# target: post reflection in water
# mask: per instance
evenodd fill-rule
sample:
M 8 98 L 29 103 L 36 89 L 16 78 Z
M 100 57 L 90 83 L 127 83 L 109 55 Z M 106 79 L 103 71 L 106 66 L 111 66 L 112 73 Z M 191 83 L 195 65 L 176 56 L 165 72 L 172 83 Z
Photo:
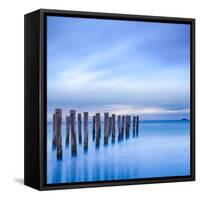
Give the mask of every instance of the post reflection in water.
M 83 179 L 86 181 L 88 181 L 89 177 L 88 168 L 88 160 L 87 156 L 84 156 L 84 160 L 83 167 L 84 171 L 83 172 Z
M 54 173 L 53 176 L 53 180 L 57 180 L 57 182 L 62 182 L 62 161 L 60 160 L 59 159 L 54 167 L 54 170 L 53 171 L 57 170 L 57 171 L 57 173 Z M 58 170 L 56 169 L 60 169 Z
M 71 178 L 71 182 L 75 182 L 77 179 L 77 157 L 76 159 L 73 155 L 71 162 L 71 174 L 70 172 Z
M 93 178 L 95 177 L 97 180 L 101 180 L 101 171 L 100 164 L 100 160 L 97 156 L 95 162 L 95 176 Z
M 105 149 L 106 148 L 103 155 L 104 159 L 103 166 L 104 171 L 103 174 L 104 175 L 103 178 L 104 180 L 108 180 L 109 176 L 109 173 L 107 165 L 108 165 L 108 161 L 106 159 L 107 153 L 108 155 L 108 149 L 106 145 Z

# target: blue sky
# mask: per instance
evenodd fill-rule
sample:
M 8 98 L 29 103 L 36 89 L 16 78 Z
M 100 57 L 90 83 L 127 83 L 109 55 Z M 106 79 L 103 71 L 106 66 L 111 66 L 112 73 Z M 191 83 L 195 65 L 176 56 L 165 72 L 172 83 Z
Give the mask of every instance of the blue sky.
M 71 109 L 75 109 L 80 112 L 88 111 L 92 115 L 97 112 L 107 112 L 119 114 L 139 114 L 142 119 L 180 119 L 184 117 L 189 117 L 190 79 L 190 26 L 186 24 L 176 24 L 124 21 L 114 20 L 91 19 L 49 16 L 47 22 L 47 58 L 48 80 L 47 86 L 48 106 L 48 119 L 50 119 L 55 108 L 58 107 L 63 108 L 65 113 Z

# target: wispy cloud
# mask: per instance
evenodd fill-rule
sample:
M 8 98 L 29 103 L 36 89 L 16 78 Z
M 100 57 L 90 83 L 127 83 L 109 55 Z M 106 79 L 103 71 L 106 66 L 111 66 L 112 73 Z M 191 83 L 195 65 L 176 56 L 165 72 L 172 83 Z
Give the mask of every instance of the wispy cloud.
M 126 114 L 159 114 L 178 114 L 189 113 L 189 109 L 173 109 L 173 110 L 160 107 L 139 107 L 128 105 L 123 105 L 117 104 L 115 105 L 105 105 L 105 106 L 104 110 L 108 110 L 109 112 L 114 113 L 121 115 Z

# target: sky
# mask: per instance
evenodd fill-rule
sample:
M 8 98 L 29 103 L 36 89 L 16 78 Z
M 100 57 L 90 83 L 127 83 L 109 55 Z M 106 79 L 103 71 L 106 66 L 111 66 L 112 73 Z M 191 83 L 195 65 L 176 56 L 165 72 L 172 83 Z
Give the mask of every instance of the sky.
M 118 114 L 139 114 L 143 120 L 149 120 L 158 119 L 163 120 L 189 118 L 190 105 L 190 26 L 187 24 L 175 24 L 152 22 L 130 21 L 80 18 L 53 16 L 47 16 L 47 112 L 48 120 L 52 120 L 52 114 L 56 108 L 62 108 L 64 113 L 68 113 L 70 109 L 75 109 L 79 112 L 88 111 L 90 116 L 98 112 L 102 113 L 107 112 Z

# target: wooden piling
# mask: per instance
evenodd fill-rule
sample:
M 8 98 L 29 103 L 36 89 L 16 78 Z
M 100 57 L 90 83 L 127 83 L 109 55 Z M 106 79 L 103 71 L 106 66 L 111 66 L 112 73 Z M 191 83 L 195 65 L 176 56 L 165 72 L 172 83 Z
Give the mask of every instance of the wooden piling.
M 56 139 L 55 126 L 55 112 L 53 115 L 53 140 L 52 141 L 53 147 L 56 147 Z
M 93 116 L 93 125 L 92 132 L 92 136 L 93 142 L 95 139 L 95 123 L 96 119 L 95 118 L 97 117 Z
M 118 132 L 121 136 L 121 117 L 122 116 L 118 115 Z
M 126 115 L 126 138 L 129 138 L 130 134 L 130 116 L 128 115 Z
M 139 116 L 136 116 L 136 137 L 138 137 L 139 133 Z
M 81 113 L 78 113 L 78 136 L 79 144 L 82 144 L 82 118 Z
M 70 126 L 70 116 L 67 116 L 66 114 L 66 145 L 69 145 L 69 140 Z
M 101 124 L 100 113 L 96 113 L 96 147 L 99 147 L 100 143 L 101 131 Z
M 84 112 L 84 150 L 87 151 L 88 149 L 88 112 Z
M 111 128 L 112 126 L 112 132 L 111 130 L 112 136 L 112 143 L 116 142 L 115 141 L 115 114 L 112 114 L 112 124 Z
M 56 141 L 57 153 L 57 159 L 62 159 L 62 134 L 61 130 L 62 126 L 62 110 L 57 108 L 56 110 L 55 108 L 55 137 Z
M 122 136 L 122 132 L 121 128 L 122 130 L 121 116 L 122 115 L 118 115 L 117 118 L 118 132 L 118 140 L 121 140 Z
M 112 126 L 112 117 L 109 117 L 109 123 L 108 134 L 110 138 Z
M 127 126 L 128 122 L 128 116 L 126 114 L 125 120 L 126 118 L 125 123 L 125 133 L 127 139 L 128 133 L 128 124 Z
M 128 117 L 129 123 L 128 124 L 129 130 L 129 134 L 130 136 L 131 126 L 131 116 L 129 115 Z
M 108 143 L 108 136 L 109 122 L 109 113 L 104 113 L 104 145 L 107 145 Z
M 122 125 L 120 126 L 122 126 L 121 130 L 122 134 L 122 140 L 124 138 L 124 134 L 125 126 L 125 116 L 123 114 L 122 119 Z
M 136 129 L 135 131 L 136 127 L 136 116 L 133 116 L 133 137 L 136 137 Z
M 75 125 L 76 111 L 74 110 L 70 110 L 71 127 L 71 150 L 72 156 L 77 155 L 77 150 L 76 135 L 76 131 L 75 127 L 76 123 Z

